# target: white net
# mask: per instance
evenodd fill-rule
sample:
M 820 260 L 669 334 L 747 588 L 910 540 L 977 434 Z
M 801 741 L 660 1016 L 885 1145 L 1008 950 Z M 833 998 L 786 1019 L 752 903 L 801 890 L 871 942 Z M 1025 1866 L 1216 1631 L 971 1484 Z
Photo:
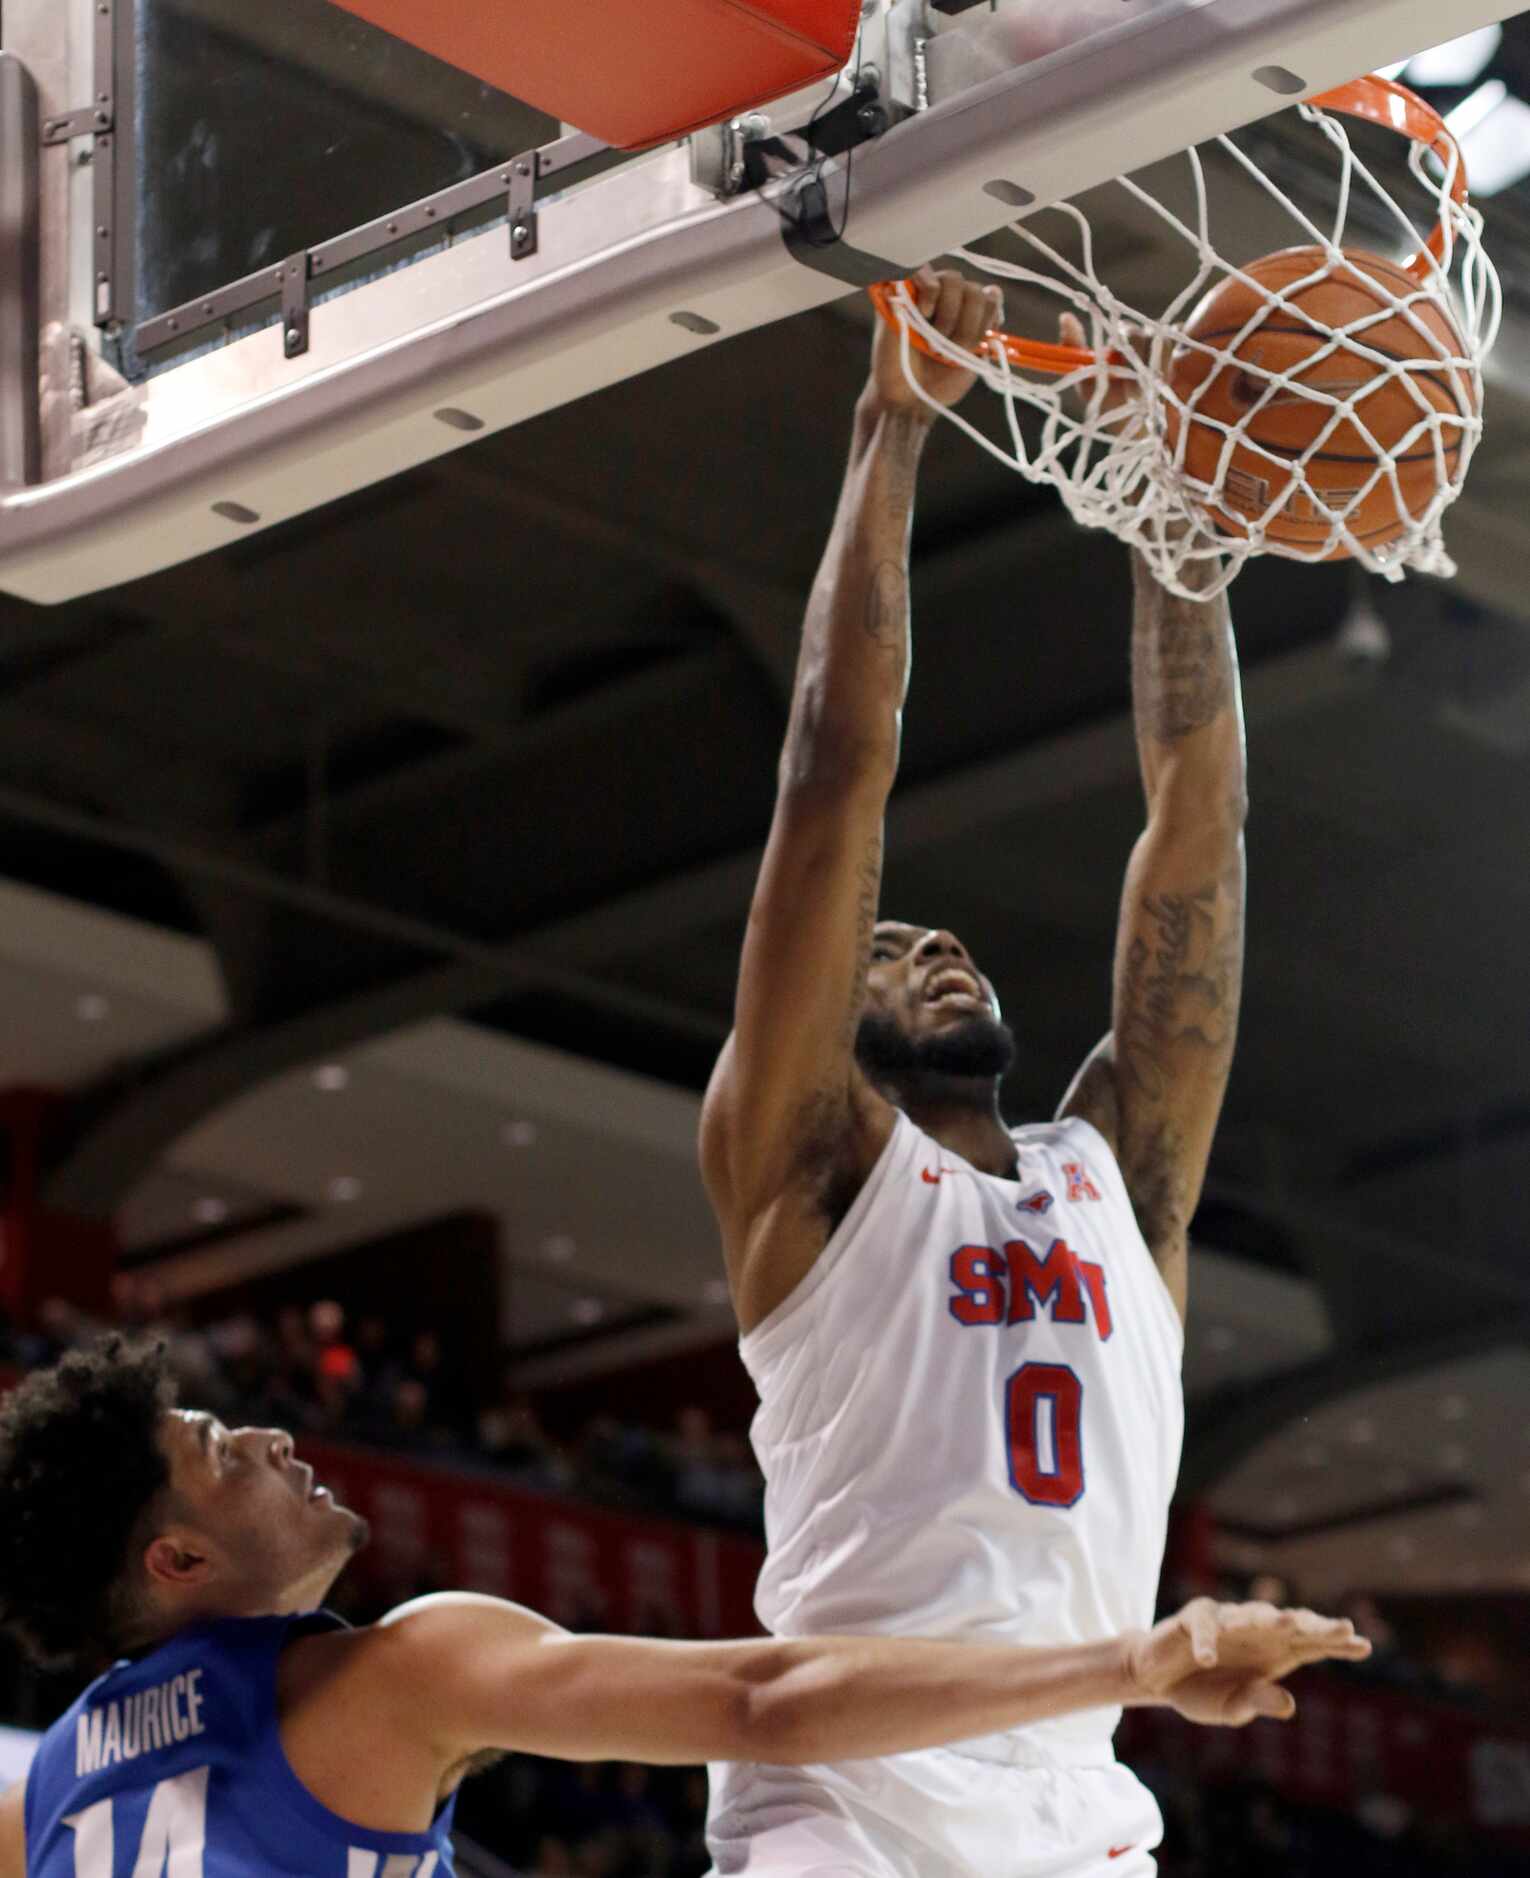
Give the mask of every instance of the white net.
M 953 409 L 941 413 L 1028 481 L 1053 483 L 1079 523 L 1109 530 L 1143 553 L 1162 585 L 1200 598 L 1226 588 L 1251 554 L 1270 553 L 1308 561 L 1348 558 L 1393 581 L 1409 568 L 1445 576 L 1455 572 L 1442 539 L 1441 516 L 1459 493 L 1481 432 L 1482 364 L 1496 336 L 1501 304 L 1497 276 L 1481 242 L 1481 213 L 1466 204 L 1453 139 L 1409 143 L 1404 190 L 1385 187 L 1334 110 L 1298 106 L 1336 160 L 1331 216 L 1316 220 L 1229 136 L 1182 154 L 1190 174 L 1173 191 L 1124 176 L 1115 183 L 1184 256 L 1183 283 L 1155 316 L 1129 304 L 1097 268 L 1090 216 L 1067 202 L 1013 231 L 1029 252 L 1023 262 L 959 251 L 962 264 L 1039 294 L 1080 321 L 1091 358 L 1060 376 L 1019 365 L 1002 345 L 966 355 L 928 324 L 902 285 L 888 303 L 902 324 L 905 371 L 910 372 L 915 333 L 929 352 L 973 368 L 1004 405 L 1008 443 L 997 443 Z M 1207 157 L 1220 174 L 1241 177 L 1279 210 L 1299 256 L 1271 281 L 1251 272 L 1273 244 L 1235 259 L 1221 251 L 1268 217 L 1239 215 L 1237 230 L 1213 234 Z M 1238 324 L 1215 330 L 1214 344 L 1187 332 L 1207 294 L 1237 281 Z M 1300 333 L 1296 348 L 1261 344 L 1261 329 Z M 1347 309 L 1336 325 L 1313 309 L 1317 305 Z M 1040 232 L 1061 215 L 1067 240 Z

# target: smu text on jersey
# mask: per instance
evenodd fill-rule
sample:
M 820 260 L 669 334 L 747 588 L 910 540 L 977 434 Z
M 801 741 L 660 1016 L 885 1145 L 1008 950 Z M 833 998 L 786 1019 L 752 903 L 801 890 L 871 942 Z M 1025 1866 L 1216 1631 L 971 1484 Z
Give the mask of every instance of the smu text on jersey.
M 963 1244 L 950 1256 L 950 1277 L 954 1291 L 948 1302 L 951 1315 L 964 1326 L 1011 1325 L 1034 1320 L 1038 1308 L 1048 1313 L 1054 1324 L 1085 1325 L 1087 1304 L 1099 1340 L 1108 1342 L 1114 1329 L 1102 1264 L 1078 1257 L 1062 1238 L 1055 1238 L 1040 1255 L 1025 1239 L 1008 1240 L 1002 1247 Z

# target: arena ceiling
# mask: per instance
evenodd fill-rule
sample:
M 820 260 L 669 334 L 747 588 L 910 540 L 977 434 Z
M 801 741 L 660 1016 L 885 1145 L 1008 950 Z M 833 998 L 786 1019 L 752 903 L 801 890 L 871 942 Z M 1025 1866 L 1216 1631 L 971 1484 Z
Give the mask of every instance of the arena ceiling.
M 738 945 L 768 816 L 801 610 L 831 513 L 868 338 L 867 312 L 855 299 L 632 381 L 201 562 L 53 611 L 0 597 L 0 872 L 16 885 L 0 981 L 14 1061 L 79 1098 L 49 1170 L 53 1203 L 121 1222 L 132 1251 L 188 1285 L 220 1283 L 240 1257 L 278 1264 L 474 1194 L 503 1213 L 532 1322 L 600 1302 L 576 1348 L 579 1365 L 630 1359 L 629 1305 L 663 1304 L 672 1336 L 717 1336 L 726 1322 L 689 1146 L 696 1096 L 726 1029 Z M 1461 579 L 1380 589 L 1337 568 L 1252 567 L 1234 590 L 1251 751 L 1250 938 L 1243 1037 L 1197 1238 L 1229 1259 L 1194 1367 L 1189 1483 L 1311 1571 L 1334 1523 L 1365 1540 L 1430 1528 L 1423 1566 L 1506 1582 L 1530 1565 L 1530 980 L 1525 973 L 1530 837 L 1530 344 L 1516 315 L 1493 389 L 1489 436 L 1450 531 Z M 1045 1113 L 1105 1025 L 1116 897 L 1140 814 L 1127 699 L 1126 559 L 945 431 L 930 446 L 914 539 L 915 667 L 888 846 L 887 910 L 955 928 L 998 984 L 1023 1046 L 1006 1097 L 1016 1117 Z M 1342 1505 L 1280 1485 L 1316 1417 Z M 1412 1422 L 1462 1398 L 1469 1414 L 1419 1459 Z M 507 1155 L 504 1128 L 529 1121 L 556 1153 Z M 323 1064 L 350 1071 L 345 1090 L 314 1089 Z M 1414 1539 L 1395 1580 L 1423 1583 Z M 101 985 L 124 946 L 131 983 Z

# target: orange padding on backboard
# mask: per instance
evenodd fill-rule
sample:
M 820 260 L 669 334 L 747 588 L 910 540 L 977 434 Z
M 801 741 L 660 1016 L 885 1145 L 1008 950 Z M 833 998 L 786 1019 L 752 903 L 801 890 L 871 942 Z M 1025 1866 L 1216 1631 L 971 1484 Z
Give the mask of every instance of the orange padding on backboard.
M 620 148 L 638 148 L 662 142 L 824 79 L 850 60 L 860 16 L 860 0 L 332 0 L 349 11 L 552 116 Z

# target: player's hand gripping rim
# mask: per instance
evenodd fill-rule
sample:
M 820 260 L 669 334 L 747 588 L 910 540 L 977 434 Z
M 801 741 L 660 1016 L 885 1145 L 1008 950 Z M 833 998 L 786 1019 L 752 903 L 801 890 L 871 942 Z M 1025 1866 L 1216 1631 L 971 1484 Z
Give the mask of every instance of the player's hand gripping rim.
M 909 369 L 924 395 L 914 388 L 904 370 L 902 327 L 892 315 L 877 328 L 869 390 L 881 410 L 912 412 L 934 420 L 934 408 L 951 408 L 962 400 L 975 382 L 976 373 L 934 353 L 920 335 L 911 331 Z M 1003 311 L 1001 290 L 969 281 L 958 272 L 924 267 L 904 283 L 922 317 L 959 353 L 980 354 Z
M 1047 376 L 1064 377 L 1098 367 L 1103 361 L 1086 343 L 1082 322 L 1073 313 L 1061 316 L 1059 342 L 1020 337 L 1003 330 L 1004 302 L 1002 289 L 969 281 L 957 272 L 927 266 L 902 281 L 890 280 L 867 289 L 886 331 L 895 336 L 900 359 L 903 345 L 903 317 L 899 306 L 908 298 L 939 336 L 978 360 L 1006 360 L 1011 369 Z M 1112 351 L 1103 357 L 1115 404 L 1123 401 L 1135 387 L 1133 371 L 1121 355 Z M 948 372 L 959 369 L 918 330 L 909 325 L 906 338 L 920 368 L 944 365 Z M 942 396 L 940 402 L 953 405 L 973 382 L 972 374 L 963 374 L 955 396 Z
M 1347 1619 L 1328 1618 L 1308 1609 L 1279 1608 L 1266 1603 L 1222 1603 L 1200 1597 L 1147 1632 L 1135 1633 L 1125 1640 L 1131 1705 L 1167 1706 L 1198 1723 L 1238 1727 L 1262 1716 L 1287 1721 L 1297 1712 L 1295 1698 L 1281 1683 L 1297 1669 L 1325 1661 L 1354 1662 L 1368 1658 L 1372 1648 Z

